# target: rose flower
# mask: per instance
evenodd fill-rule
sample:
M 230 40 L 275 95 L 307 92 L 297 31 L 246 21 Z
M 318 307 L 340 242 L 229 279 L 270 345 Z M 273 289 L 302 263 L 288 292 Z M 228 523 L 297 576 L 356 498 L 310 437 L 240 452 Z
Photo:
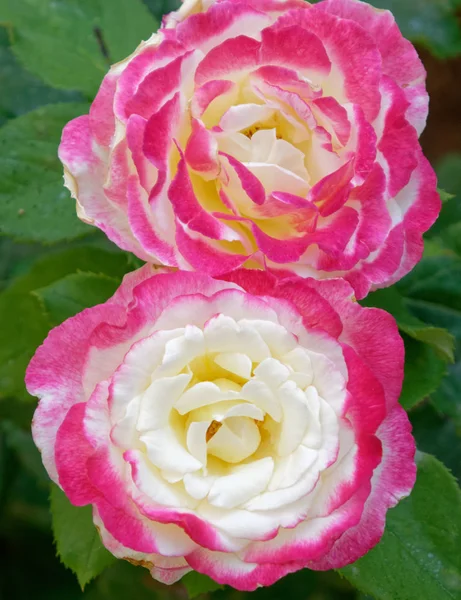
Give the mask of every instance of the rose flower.
M 41 398 L 33 423 L 33 434 L 50 477 L 61 487 L 75 506 L 92 504 L 94 521 L 107 548 L 116 556 L 149 567 L 153 577 L 170 584 L 192 569 L 241 590 L 252 590 L 302 568 L 322 570 L 341 567 L 358 559 L 378 542 L 384 530 L 386 511 L 411 491 L 415 479 L 414 444 L 407 415 L 397 402 L 403 377 L 403 344 L 393 318 L 382 310 L 362 307 L 354 301 L 352 287 L 341 278 L 322 281 L 294 276 L 279 280 L 268 272 L 240 269 L 218 281 L 204 274 L 179 271 L 154 273 L 151 265 L 127 275 L 117 293 L 104 304 L 87 309 L 53 329 L 30 363 L 26 379 L 29 392 Z
M 77 200 L 79 217 L 101 228 L 112 241 L 145 261 L 218 275 L 238 267 L 267 268 L 321 279 L 340 276 L 351 282 L 359 299 L 372 288 L 387 286 L 407 273 L 422 256 L 422 234 L 434 222 L 439 210 L 435 176 L 417 141 L 426 119 L 428 99 L 424 84 L 425 71 L 412 44 L 402 37 L 390 13 L 353 0 L 327 0 L 314 5 L 301 1 L 250 0 L 242 1 L 223 0 L 176 23 L 173 15 L 161 30 L 107 74 L 88 115 L 77 118 L 65 127 L 60 151 L 67 185 Z

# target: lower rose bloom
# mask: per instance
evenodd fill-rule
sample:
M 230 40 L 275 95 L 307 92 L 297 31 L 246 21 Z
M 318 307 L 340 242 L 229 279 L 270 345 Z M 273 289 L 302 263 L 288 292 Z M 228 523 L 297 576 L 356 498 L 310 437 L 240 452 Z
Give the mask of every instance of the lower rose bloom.
M 171 584 L 192 569 L 242 590 L 251 590 L 305 567 L 322 570 L 341 567 L 358 559 L 378 542 L 384 530 L 386 511 L 410 492 L 415 480 L 414 443 L 408 418 L 397 402 L 403 377 L 403 345 L 393 318 L 381 310 L 361 308 L 354 300 L 351 286 L 343 280 L 277 279 L 267 272 L 240 270 L 218 280 L 194 272 L 154 272 L 149 265 L 126 276 L 118 292 L 106 303 L 83 311 L 53 330 L 30 363 L 26 379 L 29 392 L 42 398 L 34 416 L 33 435 L 51 479 L 58 483 L 74 505 L 92 505 L 94 520 L 106 547 L 118 557 L 148 566 L 154 578 Z

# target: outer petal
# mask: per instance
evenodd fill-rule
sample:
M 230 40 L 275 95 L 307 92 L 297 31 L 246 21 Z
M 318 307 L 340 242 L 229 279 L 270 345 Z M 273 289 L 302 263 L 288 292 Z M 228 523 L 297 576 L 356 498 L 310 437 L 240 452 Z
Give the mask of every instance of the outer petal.
M 335 543 L 333 547 L 325 557 L 308 563 L 308 568 L 323 570 L 340 568 L 358 559 L 378 543 L 384 531 L 386 511 L 410 493 L 416 478 L 416 466 L 414 461 L 415 447 L 414 439 L 411 435 L 411 426 L 404 409 L 397 404 L 378 430 L 378 436 L 383 442 L 383 460 L 373 476 L 372 483 L 372 490 L 359 523 L 344 533 Z
M 208 575 L 220 584 L 229 585 L 241 591 L 252 591 L 261 586 L 267 586 L 271 585 L 284 576 L 302 568 L 302 564 L 294 561 L 283 564 L 266 564 L 260 565 L 256 563 L 249 563 L 243 562 L 236 554 L 214 552 L 203 549 L 198 549 L 186 557 L 188 564 L 195 570 L 201 573 Z
M 102 159 L 95 151 L 90 125 L 90 116 L 81 116 L 68 123 L 64 129 L 58 155 L 65 167 L 65 183 L 77 201 L 77 210 L 81 219 L 102 229 L 111 240 L 123 249 L 134 252 L 144 259 L 148 256 L 139 245 L 133 236 L 128 225 L 126 214 L 119 207 L 108 200 L 103 191 L 107 167 Z

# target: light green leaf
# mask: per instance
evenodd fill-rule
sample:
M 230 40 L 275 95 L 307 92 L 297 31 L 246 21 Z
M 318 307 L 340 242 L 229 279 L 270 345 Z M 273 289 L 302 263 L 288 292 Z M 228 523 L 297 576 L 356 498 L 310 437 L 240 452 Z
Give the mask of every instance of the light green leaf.
M 461 493 L 453 477 L 439 461 L 430 455 L 419 454 L 417 482 L 411 495 L 388 513 L 385 533 L 380 543 L 356 563 L 340 571 L 353 585 L 377 600 L 458 600 L 461 595 Z
M 196 597 L 202 594 L 215 591 L 225 587 L 217 583 L 207 576 L 194 571 L 192 571 L 183 577 L 181 580 L 187 590 L 188 595 L 191 600 Z
M 90 271 L 94 273 L 103 273 L 120 281 L 123 274 L 130 270 L 127 254 L 121 253 L 110 253 L 94 247 L 77 247 L 61 252 L 56 252 L 39 259 L 26 274 L 15 279 L 12 284 L 0 294 L 0 320 L 2 324 L 0 331 L 0 398 L 15 397 L 22 400 L 31 400 L 32 398 L 25 389 L 24 378 L 26 367 L 38 346 L 46 336 L 53 323 L 52 319 L 45 311 L 38 296 L 31 294 L 35 290 L 45 287 L 67 275 L 81 271 Z
M 0 14 L 3 20 L 13 26 L 15 35 L 13 50 L 16 56 L 29 71 L 54 87 L 82 91 L 90 98 L 94 96 L 110 64 L 119 61 L 134 51 L 140 42 L 146 39 L 157 30 L 157 24 L 141 0 L 48 0 L 0 0 Z
M 100 274 L 90 273 L 74 273 L 54 282 L 48 286 L 37 290 L 33 292 L 40 300 L 53 326 L 57 325 L 86 308 L 104 302 L 115 293 L 120 283 L 117 279 Z
M 426 0 L 422 2 L 418 0 L 373 0 L 371 3 L 378 8 L 390 10 L 394 15 L 403 35 L 412 41 L 425 46 L 435 55 L 441 58 L 453 56 L 461 53 L 461 29 L 457 21 L 457 0 Z
M 51 504 L 52 526 L 58 554 L 62 562 L 75 573 L 82 589 L 92 579 L 98 575 L 107 567 L 116 561 L 115 557 L 106 550 L 102 543 L 98 532 L 93 523 L 91 506 L 76 507 L 71 504 L 65 494 L 53 483 L 51 491 Z
M 437 191 L 439 194 L 442 204 L 444 204 L 449 200 L 455 197 L 455 195 L 448 192 L 440 188 L 438 188 Z
M 76 217 L 75 203 L 63 185 L 63 168 L 57 157 L 57 150 L 63 127 L 71 119 L 89 110 L 87 105 L 68 103 L 43 107 L 11 121 L 0 129 L 0 152 L 3 158 L 0 164 L 0 179 L 2 183 L 0 197 L 0 234 L 12 236 L 16 240 L 34 241 L 50 243 L 78 237 L 92 230 Z
M 394 316 L 401 331 L 416 340 L 429 345 L 434 349 L 438 356 L 448 362 L 454 362 L 454 338 L 446 329 L 432 326 L 429 326 L 411 313 L 407 306 L 406 300 L 395 287 L 385 289 L 376 291 L 365 298 L 362 304 L 366 306 L 374 306 L 385 310 Z

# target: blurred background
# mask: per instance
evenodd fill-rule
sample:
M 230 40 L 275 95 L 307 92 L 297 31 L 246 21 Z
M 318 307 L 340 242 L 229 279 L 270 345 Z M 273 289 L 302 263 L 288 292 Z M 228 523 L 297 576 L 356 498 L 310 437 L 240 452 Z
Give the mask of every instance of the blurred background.
M 193 577 L 170 588 L 157 584 L 146 570 L 118 560 L 82 591 L 73 573 L 61 564 L 54 545 L 49 510 L 49 481 L 29 433 L 35 403 L 22 386 L 24 367 L 50 327 L 80 309 L 77 301 L 57 315 L 47 303 L 48 295 L 39 291 L 59 278 L 91 269 L 89 265 L 110 255 L 114 278 L 137 266 L 136 259 L 115 250 L 101 234 L 80 223 L 62 185 L 61 169 L 55 155 L 63 123 L 84 111 L 109 65 L 128 54 L 160 21 L 163 14 L 177 8 L 173 0 L 146 0 L 138 15 L 139 29 L 124 17 L 133 11 L 132 0 L 0 0 L 0 425 L 0 598 L 6 600 L 52 600 L 185 599 L 197 593 Z M 453 259 L 455 277 L 461 274 L 458 258 L 461 247 L 461 43 L 461 0 L 376 0 L 376 5 L 393 11 L 404 35 L 414 42 L 429 74 L 427 84 L 430 96 L 430 116 L 421 140 L 424 151 L 438 173 L 440 187 L 454 196 L 445 202 L 442 216 L 428 235 L 428 252 Z M 431 394 L 431 400 L 421 403 L 410 413 L 419 447 L 438 456 L 459 480 L 461 472 L 461 361 L 449 367 L 448 377 L 443 368 L 420 394 L 422 399 Z M 294 597 L 304 600 L 364 600 L 372 598 L 361 594 L 336 573 L 316 573 L 305 571 L 289 576 L 271 588 L 257 591 L 252 596 L 259 600 Z M 447 292 L 448 309 L 427 316 L 427 321 L 450 328 L 459 341 L 461 334 L 461 304 Z M 242 600 L 246 595 L 230 590 L 218 590 L 213 594 L 216 599 Z M 50 104 L 60 104 L 51 118 L 46 107 Z M 110 34 L 103 40 L 100 29 L 105 23 Z M 435 358 L 429 364 L 436 370 Z

